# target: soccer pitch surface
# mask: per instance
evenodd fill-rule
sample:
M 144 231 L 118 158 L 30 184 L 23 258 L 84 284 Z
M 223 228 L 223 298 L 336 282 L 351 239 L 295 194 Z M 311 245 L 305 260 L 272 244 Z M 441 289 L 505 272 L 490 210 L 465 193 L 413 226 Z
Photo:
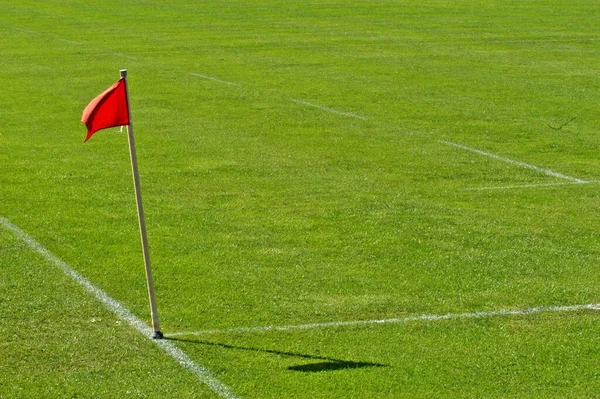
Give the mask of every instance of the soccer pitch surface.
M 600 84 L 600 5 L 591 1 L 379 1 L 231 2 L 2 0 L 0 14 L 0 398 L 58 397 L 345 398 L 596 398 L 600 389 L 600 241 Z M 165 340 L 149 340 L 150 319 L 126 138 L 118 128 L 98 132 L 85 144 L 81 113 L 89 101 L 119 78 L 119 69 L 129 70 L 129 89 L 159 311 Z

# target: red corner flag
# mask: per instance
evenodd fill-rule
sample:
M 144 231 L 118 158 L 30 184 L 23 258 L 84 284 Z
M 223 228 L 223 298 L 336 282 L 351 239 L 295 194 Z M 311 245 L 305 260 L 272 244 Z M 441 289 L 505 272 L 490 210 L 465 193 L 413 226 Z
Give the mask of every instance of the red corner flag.
M 84 110 L 82 116 L 82 122 L 87 126 L 88 132 L 84 142 L 88 140 L 96 131 L 107 128 L 128 125 L 130 121 L 125 78 L 121 79 L 91 101 Z

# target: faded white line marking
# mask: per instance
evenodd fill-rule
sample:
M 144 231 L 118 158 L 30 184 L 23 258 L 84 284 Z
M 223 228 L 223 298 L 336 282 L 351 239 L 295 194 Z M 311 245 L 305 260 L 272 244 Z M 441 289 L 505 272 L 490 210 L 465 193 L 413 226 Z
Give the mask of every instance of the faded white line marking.
M 12 29 L 27 33 L 34 34 L 39 34 L 36 31 L 29 29 L 19 27 L 15 26 L 10 26 Z
M 55 40 L 63 42 L 80 46 L 86 46 L 86 44 L 81 42 L 76 41 L 63 38 L 55 34 L 51 33 L 44 32 L 40 32 L 33 30 L 19 27 L 15 26 L 10 26 L 12 29 L 31 34 L 37 35 L 43 37 L 47 37 L 52 38 Z M 123 53 L 106 50 L 100 50 L 101 52 L 112 55 L 124 58 L 133 60 L 137 60 L 137 58 Z
M 316 108 L 325 111 L 333 113 L 340 115 L 356 118 L 363 120 L 367 120 L 368 119 L 364 117 L 353 113 L 339 111 L 331 108 L 329 108 L 314 104 L 304 101 L 295 99 L 291 99 L 291 101 L 300 104 L 307 106 Z
M 523 309 L 503 310 L 462 313 L 453 313 L 438 315 L 422 315 L 397 318 L 370 320 L 348 321 L 317 323 L 296 325 L 278 326 L 264 326 L 206 330 L 189 332 L 177 332 L 168 334 L 172 337 L 179 336 L 201 335 L 231 333 L 256 332 L 301 330 L 333 327 L 354 326 L 378 324 L 393 324 L 420 321 L 436 321 L 469 318 L 487 318 L 496 316 L 517 315 L 524 315 L 548 312 L 569 312 L 583 310 L 600 310 L 600 304 L 587 304 L 583 305 L 557 306 L 543 306 Z
M 585 181 L 583 182 L 570 182 L 558 183 L 536 184 L 513 185 L 509 186 L 496 186 L 480 187 L 466 188 L 462 188 L 462 190 L 469 191 L 474 191 L 497 190 L 510 189 L 527 188 L 550 187 L 555 186 L 576 185 L 580 185 L 596 183 L 600 181 Z
M 0 217 L 0 224 L 13 233 L 33 250 L 41 255 L 48 261 L 58 267 L 68 276 L 81 286 L 89 293 L 95 296 L 98 301 L 102 303 L 105 307 L 119 318 L 127 323 L 158 346 L 175 360 L 193 373 L 214 392 L 222 397 L 229 399 L 233 399 L 237 398 L 232 392 L 230 388 L 224 384 L 218 379 L 207 369 L 203 366 L 196 363 L 187 355 L 171 342 L 164 340 L 157 340 L 150 338 L 154 330 L 137 317 L 131 313 L 127 307 L 111 297 L 84 277 L 63 261 L 58 258 L 48 250 L 4 217 Z
M 497 155 L 472 148 L 452 142 L 439 140 L 438 142 L 468 151 L 472 152 L 508 163 L 534 170 L 541 173 L 558 178 L 564 179 L 579 183 L 587 183 L 587 181 L 557 173 L 547 169 L 542 168 L 522 162 L 503 157 Z
M 56 37 L 56 40 L 64 42 L 70 44 L 80 45 L 79 46 L 85 45 L 84 43 L 72 40 L 65 39 L 58 37 Z
M 108 50 L 104 50 L 103 52 L 107 54 L 108 54 L 124 58 L 133 60 L 137 60 L 137 58 L 123 53 L 110 51 Z
M 600 38 L 580 38 L 572 37 L 574 38 L 554 39 L 516 39 L 512 40 L 510 39 L 502 40 L 504 39 L 490 40 L 484 43 L 551 43 L 576 42 L 599 41 Z
M 194 76 L 213 81 L 233 86 L 240 87 L 241 87 L 241 85 L 236 83 L 223 80 L 206 75 L 201 74 L 197 73 L 190 73 L 190 75 Z

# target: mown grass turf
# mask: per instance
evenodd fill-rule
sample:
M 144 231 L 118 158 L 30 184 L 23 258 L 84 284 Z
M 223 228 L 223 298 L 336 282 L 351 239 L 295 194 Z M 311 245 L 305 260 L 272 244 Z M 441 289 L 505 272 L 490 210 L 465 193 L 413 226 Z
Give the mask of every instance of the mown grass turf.
M 598 179 L 598 6 L 589 1 L 493 2 L 314 1 L 301 3 L 247 1 L 220 3 L 107 1 L 96 4 L 74 1 L 6 1 L 0 4 L 0 88 L 0 161 L 1 213 L 143 319 L 148 311 L 125 135 L 115 129 L 99 132 L 84 146 L 80 112 L 91 99 L 118 78 L 118 69 L 127 68 L 160 314 L 164 333 L 249 326 L 282 325 L 599 302 L 597 183 L 489 190 L 470 189 L 571 182 L 441 143 L 449 141 L 587 181 Z M 597 391 L 596 312 L 489 319 L 280 333 L 189 336 L 177 344 L 243 397 L 592 397 Z M 53 268 L 15 243 L 18 255 L 1 254 L 19 285 L 28 282 L 19 272 L 27 268 Z M 207 390 L 171 360 L 156 354 L 168 372 L 187 381 L 173 388 L 200 394 Z M 27 383 L 46 360 L 10 358 L 24 372 L 9 386 L 33 389 Z M 91 341 L 98 332 L 87 310 L 73 316 Z M 9 316 L 28 303 L 25 292 L 5 304 Z M 23 336 L 4 346 L 3 353 L 29 345 Z M 110 397 L 117 382 L 107 381 L 96 395 Z M 129 367 L 152 370 L 143 360 L 130 359 Z M 120 343 L 132 346 L 134 333 L 124 331 Z M 67 332 L 74 328 L 65 317 L 54 321 Z M 39 321 L 35 317 L 23 325 L 23 332 L 33 330 Z M 140 391 L 153 392 L 153 382 L 142 380 Z M 54 270 L 53 284 L 69 284 Z M 61 348 L 59 364 L 72 367 Z M 109 337 L 97 350 L 112 350 Z M 51 314 L 56 306 L 49 300 L 43 311 Z M 45 345 L 30 349 L 39 355 Z

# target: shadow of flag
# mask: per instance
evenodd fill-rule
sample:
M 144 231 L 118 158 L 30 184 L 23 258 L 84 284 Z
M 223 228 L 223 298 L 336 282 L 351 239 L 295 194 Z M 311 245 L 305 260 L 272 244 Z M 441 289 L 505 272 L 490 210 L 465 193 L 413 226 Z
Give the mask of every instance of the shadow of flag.
M 354 369 L 372 367 L 385 367 L 385 365 L 375 363 L 365 362 L 341 361 L 325 361 L 327 362 L 322 362 L 288 367 L 288 370 L 304 372 L 316 372 L 331 371 L 349 369 Z

